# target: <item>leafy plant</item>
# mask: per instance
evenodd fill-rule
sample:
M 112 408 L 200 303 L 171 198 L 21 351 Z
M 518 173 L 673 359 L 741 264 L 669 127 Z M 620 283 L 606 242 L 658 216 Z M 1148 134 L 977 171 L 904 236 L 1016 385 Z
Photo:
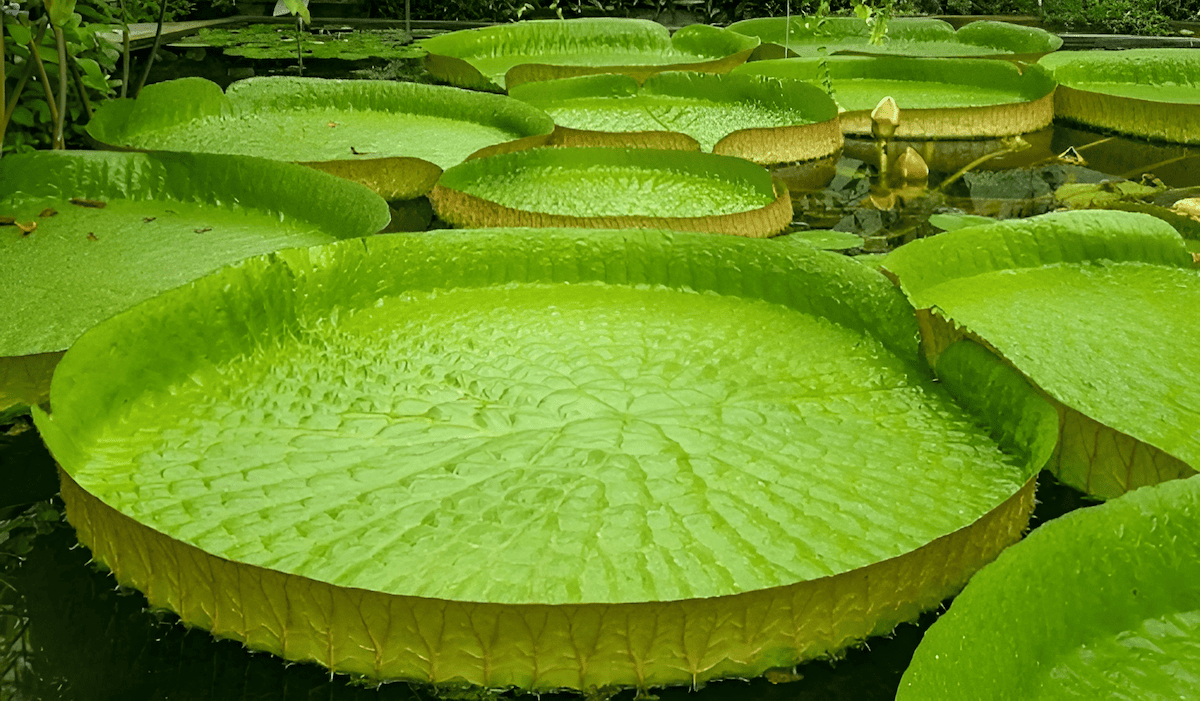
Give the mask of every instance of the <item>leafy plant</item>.
M 30 3 L 28 12 L 15 16 L 4 14 L 0 33 L 5 79 L 0 95 L 5 101 L 4 114 L 0 116 L 0 136 L 6 153 L 66 145 L 83 146 L 82 127 L 90 117 L 96 103 L 114 95 L 118 82 L 110 78 L 119 57 L 118 51 L 100 35 L 113 29 L 118 23 L 103 4 L 78 4 L 53 1 L 44 5 Z M 60 72 L 59 67 L 65 64 L 67 70 Z
M 1142 35 L 1164 35 L 1172 33 L 1172 28 L 1163 9 L 1165 3 L 1160 0 L 1047 0 L 1044 10 L 1044 20 L 1048 23 L 1075 30 L 1088 29 L 1114 33 Z

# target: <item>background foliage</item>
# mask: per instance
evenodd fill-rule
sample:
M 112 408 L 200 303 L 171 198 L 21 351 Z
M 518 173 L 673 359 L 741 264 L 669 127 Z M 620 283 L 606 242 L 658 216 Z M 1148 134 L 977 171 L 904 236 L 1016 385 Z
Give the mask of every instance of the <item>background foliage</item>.
M 788 3 L 783 0 L 410 0 L 412 16 L 421 19 L 484 21 L 511 21 L 536 17 L 622 16 L 651 17 L 683 13 L 703 22 L 726 23 L 757 17 L 785 15 Z M 1048 25 L 1076 31 L 1090 29 L 1119 33 L 1154 34 L 1169 31 L 1169 21 L 1200 21 L 1200 0 L 1040 0 L 894 0 L 895 14 L 962 15 L 1010 15 L 1043 16 Z M 367 0 L 372 17 L 403 18 L 404 0 Z M 815 14 L 820 0 L 791 0 L 790 11 L 794 14 Z M 853 0 L 830 0 L 831 11 L 836 14 L 849 14 L 857 3 Z
M 110 78 L 116 70 L 120 54 L 117 46 L 100 35 L 119 29 L 119 19 L 113 15 L 113 6 L 101 0 L 79 2 L 72 20 L 64 27 L 69 63 L 75 63 L 80 79 L 77 84 L 72 74 L 68 77 L 66 139 L 68 148 L 79 148 L 84 145 L 83 126 L 86 122 L 86 108 L 78 90 L 80 83 L 90 105 L 114 96 L 119 82 Z M 3 145 L 5 153 L 49 148 L 54 128 L 45 88 L 37 71 L 32 71 L 13 109 Z M 32 57 L 29 44 L 36 36 L 44 10 L 39 2 L 30 2 L 19 7 L 28 14 L 5 17 L 4 66 L 6 97 L 10 100 Z M 58 90 L 59 60 L 52 32 L 45 31 L 38 48 L 52 91 Z

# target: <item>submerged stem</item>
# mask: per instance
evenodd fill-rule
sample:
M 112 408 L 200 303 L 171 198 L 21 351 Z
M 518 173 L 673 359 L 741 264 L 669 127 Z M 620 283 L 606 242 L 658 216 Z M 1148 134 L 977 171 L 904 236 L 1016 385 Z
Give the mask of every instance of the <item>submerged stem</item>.
M 966 165 L 944 181 L 938 186 L 937 191 L 944 193 L 948 187 L 961 178 L 967 173 L 988 161 L 1001 156 L 1022 151 L 1030 147 L 1029 143 L 1018 137 L 1003 149 L 987 154 L 976 159 Z

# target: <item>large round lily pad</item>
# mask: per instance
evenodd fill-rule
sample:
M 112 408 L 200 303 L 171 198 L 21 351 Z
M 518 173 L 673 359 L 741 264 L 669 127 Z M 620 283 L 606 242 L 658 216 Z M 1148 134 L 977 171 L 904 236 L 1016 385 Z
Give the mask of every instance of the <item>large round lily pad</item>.
M 142 154 L 99 152 L 40 152 L 5 157 L 0 163 L 0 179 L 7 191 L 0 200 L 0 216 L 14 223 L 0 227 L 0 375 L 0 408 L 43 401 L 51 373 L 61 354 L 88 327 L 140 301 L 237 260 L 286 247 L 311 245 L 372 234 L 388 225 L 387 203 L 364 188 L 307 168 L 253 158 L 191 154 Z
M 620 73 L 635 77 L 639 82 L 658 72 L 670 70 L 689 70 L 724 73 L 748 59 L 759 40 L 707 25 L 690 25 L 672 34 L 661 24 L 647 20 L 606 18 L 567 20 L 537 20 L 448 33 L 423 40 L 418 44 L 427 51 L 426 68 L 439 80 L 463 87 L 502 92 L 525 82 L 604 73 Z
M 224 94 L 216 84 L 201 78 L 186 78 L 147 86 L 137 100 L 119 99 L 104 104 L 87 126 L 90 135 L 106 146 L 127 149 L 165 150 L 246 155 L 302 163 L 367 185 L 388 200 L 408 199 L 424 195 L 443 170 L 475 155 L 529 147 L 546 142 L 553 130 L 553 121 L 543 113 L 508 97 L 470 92 L 448 87 L 389 81 L 349 81 L 306 78 L 273 77 L 249 79 L 232 84 Z
M 1145 138 L 1189 144 L 1200 144 L 1200 57 L 1194 49 L 1133 49 L 1121 51 L 1071 51 L 1045 57 L 1038 63 L 1050 70 L 1060 85 L 1056 97 L 1056 116 L 1062 119 Z
M 831 155 L 842 147 L 837 105 L 822 89 L 807 82 L 742 75 L 723 75 L 689 72 L 666 72 L 649 77 L 641 86 L 630 76 L 607 74 L 529 83 L 512 88 L 510 95 L 548 113 L 558 125 L 552 143 L 570 146 L 635 146 L 696 148 L 766 164 L 804 161 Z
M 1158 701 L 1192 698 L 1200 678 L 1200 657 L 1196 645 L 1200 628 L 1200 482 L 1195 478 L 1143 488 L 1097 507 L 1074 512 L 1041 527 L 981 571 L 926 634 L 901 682 L 897 701 L 938 701 L 949 699 L 1055 701 L 1111 699 Z
M 786 186 L 762 167 L 739 158 L 686 151 L 606 148 L 542 148 L 472 160 L 445 172 L 429 196 L 439 217 L 457 227 L 519 226 L 613 228 L 661 228 L 763 237 L 781 233 L 791 222 L 794 213 Z
M 847 53 L 889 56 L 979 58 L 1034 59 L 1056 50 L 1062 45 L 1062 38 L 1042 29 L 992 21 L 974 21 L 957 30 L 944 21 L 926 18 L 895 18 L 888 21 L 886 33 L 879 44 L 870 43 L 872 28 L 865 20 L 853 17 L 829 17 L 822 19 L 810 16 L 791 16 L 790 21 L 784 17 L 756 18 L 737 22 L 729 26 L 730 31 L 761 39 L 762 43 L 754 58 L 771 59 L 788 56 L 817 57 L 823 49 L 827 54 Z
M 1022 134 L 1046 127 L 1053 121 L 1055 83 L 1046 71 L 1036 66 L 1021 70 L 1007 62 L 976 59 L 946 59 L 841 56 L 825 59 L 834 91 L 834 97 L 842 111 L 840 121 L 845 134 L 871 136 L 871 112 L 883 97 L 892 96 L 900 109 L 900 124 L 896 132 L 897 138 L 980 138 Z M 734 72 L 820 82 L 822 60 L 797 58 L 758 61 L 740 67 Z
M 542 689 L 699 683 L 715 677 L 746 676 L 831 652 L 934 606 L 1021 534 L 1032 504 L 1032 478 L 1053 447 L 1053 412 L 1019 376 L 985 352 L 948 354 L 939 385 L 919 362 L 912 309 L 884 277 L 853 261 L 804 246 L 775 246 L 728 237 L 654 232 L 506 230 L 384 236 L 256 258 L 155 298 L 89 332 L 67 353 L 54 379 L 51 414 L 34 412 L 38 426 L 61 467 L 68 516 L 96 560 L 187 623 L 274 653 L 372 677 Z M 981 410 L 968 415 L 947 391 Z
M 1064 482 L 1098 496 L 1111 497 L 1140 486 L 1195 473 L 1200 466 L 1200 387 L 1195 378 L 1195 350 L 1200 347 L 1200 298 L 1200 274 L 1176 231 L 1153 216 L 1115 211 L 1074 211 L 962 229 L 911 243 L 891 253 L 883 266 L 894 274 L 920 314 L 929 355 L 935 357 L 951 341 L 966 334 L 992 346 L 1058 403 L 1062 443 L 1052 467 Z

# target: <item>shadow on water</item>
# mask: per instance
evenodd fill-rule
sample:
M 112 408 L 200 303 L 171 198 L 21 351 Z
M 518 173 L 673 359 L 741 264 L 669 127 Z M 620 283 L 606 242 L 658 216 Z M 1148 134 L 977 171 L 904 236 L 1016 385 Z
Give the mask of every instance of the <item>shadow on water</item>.
M 143 701 L 421 701 L 438 697 L 427 688 L 400 683 L 367 686 L 308 664 L 287 664 L 271 654 L 249 652 L 238 642 L 214 639 L 207 631 L 184 628 L 171 613 L 147 610 L 142 594 L 118 588 L 110 575 L 91 564 L 89 552 L 78 543 L 55 492 L 53 463 L 34 432 L 23 420 L 0 440 L 0 484 L 31 475 L 26 497 L 37 501 L 18 503 L 7 490 L 8 503 L 0 508 L 0 699 L 7 701 Z M 750 699 L 766 701 L 843 700 L 880 701 L 893 699 L 901 676 L 924 632 L 940 613 L 931 611 L 912 624 L 901 624 L 891 636 L 873 639 L 836 661 L 817 661 L 799 666 L 793 679 L 784 674 L 765 679 L 714 682 L 695 692 L 682 688 L 656 691 L 661 701 L 727 701 Z M 1088 504 L 1079 494 L 1042 474 L 1034 525 Z M 541 694 L 546 701 L 578 699 L 577 695 Z M 632 701 L 637 694 L 629 690 L 611 697 L 618 701 Z M 493 698 L 451 694 L 446 698 Z M 495 698 L 511 698 L 522 695 L 507 693 Z

